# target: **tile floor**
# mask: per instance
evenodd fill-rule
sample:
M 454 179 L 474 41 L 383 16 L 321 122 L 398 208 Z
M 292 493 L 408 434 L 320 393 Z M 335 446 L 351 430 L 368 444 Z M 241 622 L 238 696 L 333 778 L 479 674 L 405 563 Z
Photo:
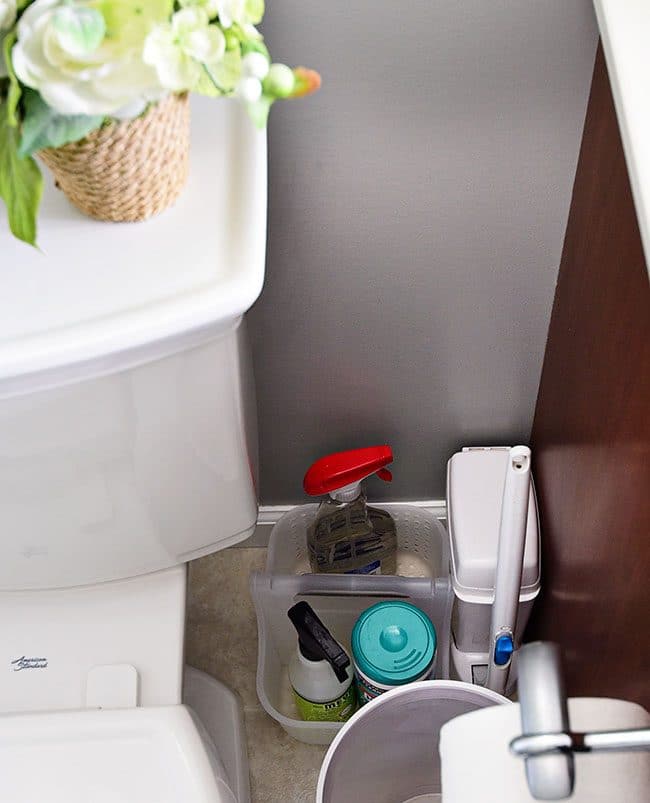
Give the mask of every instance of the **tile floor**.
M 316 783 L 325 748 L 303 744 L 292 739 L 261 708 L 256 693 L 257 632 L 255 615 L 248 588 L 249 572 L 264 569 L 266 550 L 261 548 L 232 548 L 210 555 L 190 564 L 186 658 L 187 663 L 212 675 L 238 693 L 243 703 L 250 764 L 252 803 L 314 803 Z

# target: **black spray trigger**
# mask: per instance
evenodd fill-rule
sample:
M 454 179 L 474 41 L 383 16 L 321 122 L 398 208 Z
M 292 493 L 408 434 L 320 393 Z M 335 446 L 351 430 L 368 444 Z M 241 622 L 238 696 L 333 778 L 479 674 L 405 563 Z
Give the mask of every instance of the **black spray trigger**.
M 329 662 L 339 682 L 343 683 L 349 678 L 346 669 L 350 664 L 350 659 L 338 642 L 334 638 L 307 602 L 301 601 L 288 610 L 288 615 L 298 633 L 300 651 L 305 659 L 315 661 L 325 660 Z

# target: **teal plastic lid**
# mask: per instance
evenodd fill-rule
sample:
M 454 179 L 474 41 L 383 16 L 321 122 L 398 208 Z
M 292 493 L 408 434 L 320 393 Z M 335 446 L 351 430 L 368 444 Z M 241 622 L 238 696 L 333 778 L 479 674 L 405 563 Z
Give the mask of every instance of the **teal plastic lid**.
M 360 671 L 370 679 L 387 686 L 400 685 L 411 682 L 427 672 L 434 660 L 436 648 L 436 633 L 433 625 L 427 616 L 415 606 L 402 601 L 387 601 L 375 604 L 362 613 L 355 624 L 352 635 L 352 649 L 355 663 Z

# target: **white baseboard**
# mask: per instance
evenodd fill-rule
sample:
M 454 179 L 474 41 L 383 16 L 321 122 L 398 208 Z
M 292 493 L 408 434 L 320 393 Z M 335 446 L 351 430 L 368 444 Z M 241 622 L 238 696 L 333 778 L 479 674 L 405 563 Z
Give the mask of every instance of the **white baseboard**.
M 293 509 L 295 505 L 261 505 L 259 509 L 256 529 L 252 536 L 236 545 L 236 547 L 267 547 L 271 530 L 278 520 L 286 513 Z M 429 510 L 439 519 L 446 520 L 447 509 L 446 500 L 419 500 L 404 502 L 391 502 L 390 505 L 407 505 L 425 508 Z M 381 502 L 376 503 L 370 502 L 381 507 Z

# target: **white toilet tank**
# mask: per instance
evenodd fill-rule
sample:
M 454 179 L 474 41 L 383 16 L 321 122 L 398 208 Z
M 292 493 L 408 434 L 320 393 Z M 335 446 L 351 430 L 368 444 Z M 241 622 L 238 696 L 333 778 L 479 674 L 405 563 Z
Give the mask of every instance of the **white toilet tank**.
M 257 511 L 256 484 L 257 459 L 253 384 L 242 316 L 259 295 L 263 283 L 266 229 L 266 141 L 240 110 L 229 103 L 199 102 L 194 106 L 192 165 L 188 186 L 175 207 L 146 223 L 117 225 L 91 221 L 75 211 L 54 187 L 47 188 L 40 220 L 39 252 L 11 238 L 0 223 L 0 591 L 71 587 L 136 576 L 176 565 L 246 538 L 254 529 Z
M 241 540 L 251 533 L 256 523 L 256 441 L 253 385 L 243 327 L 232 328 L 198 345 L 134 367 L 0 400 L 0 506 L 3 534 L 0 549 L 0 590 L 75 586 L 143 574 L 175 565 Z

